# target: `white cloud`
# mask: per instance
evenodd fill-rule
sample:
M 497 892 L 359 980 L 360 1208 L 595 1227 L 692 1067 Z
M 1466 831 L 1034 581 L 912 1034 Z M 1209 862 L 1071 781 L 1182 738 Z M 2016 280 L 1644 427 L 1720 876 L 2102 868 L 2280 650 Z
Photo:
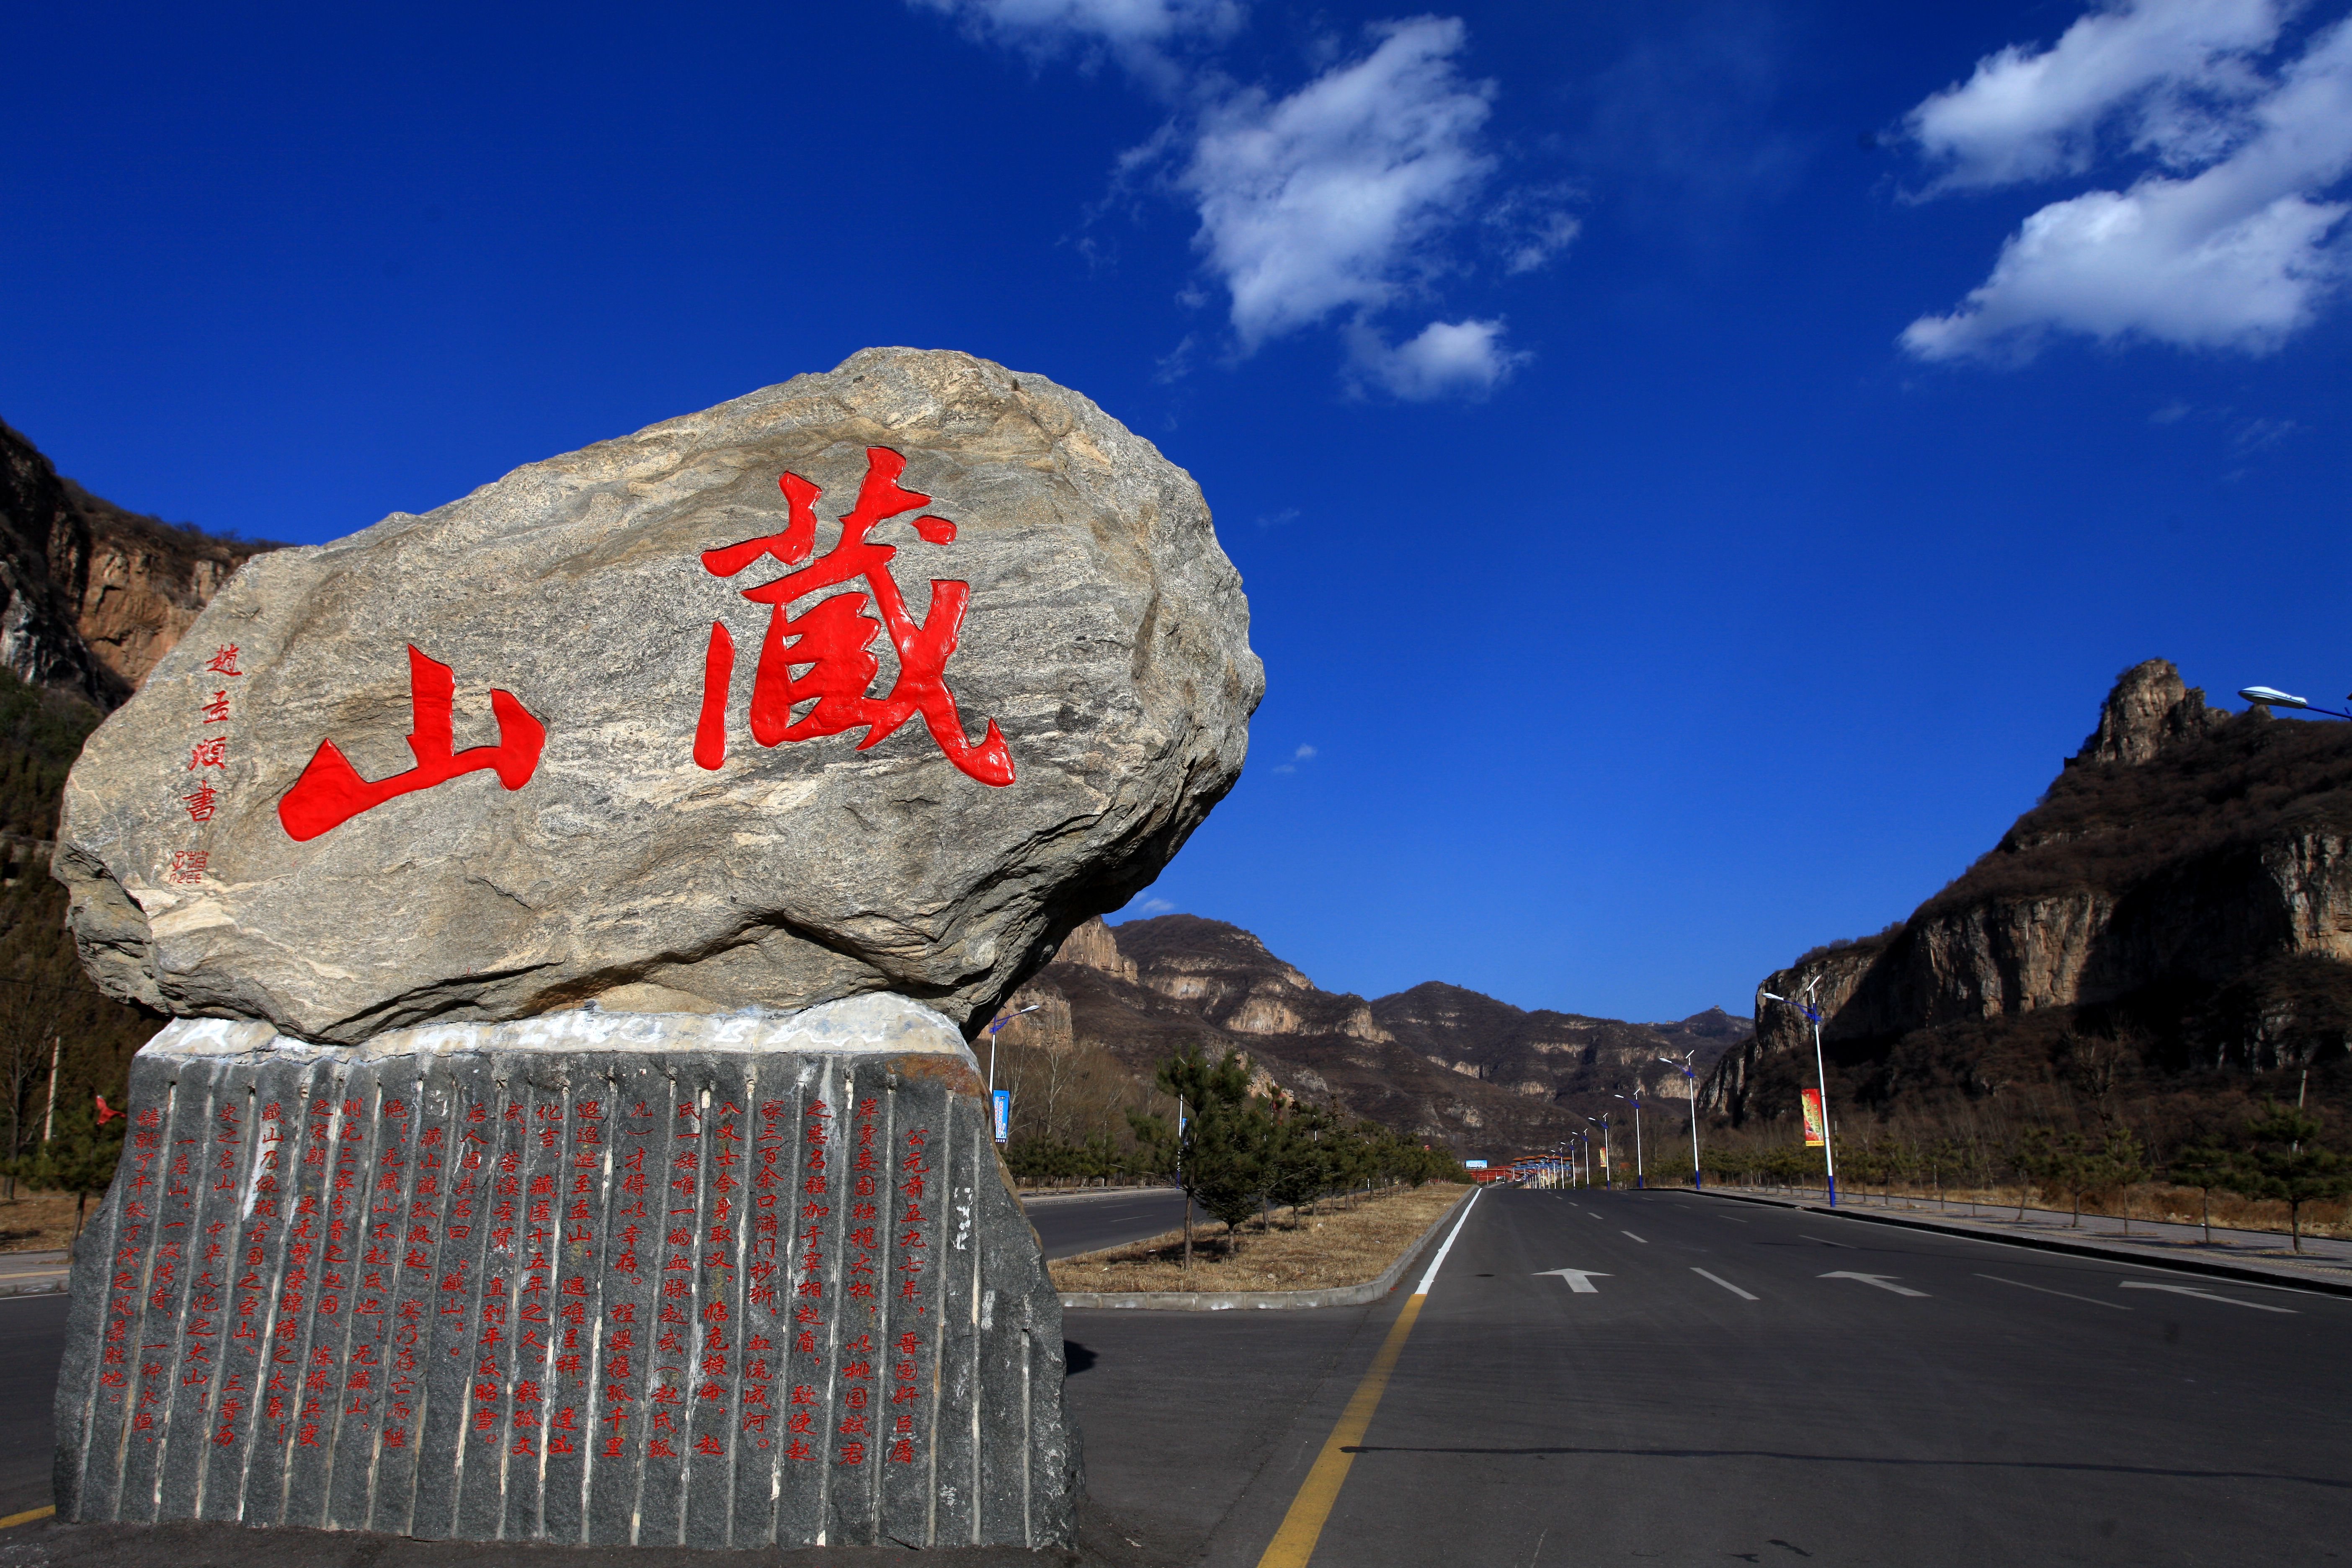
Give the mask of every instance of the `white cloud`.
M 1503 348 L 1501 321 L 1470 320 L 1458 322 L 1433 321 L 1415 337 L 1392 349 L 1376 330 L 1360 321 L 1349 331 L 1351 376 L 1406 401 L 1427 401 L 1448 396 L 1482 396 L 1490 392 L 1533 355 Z
M 1922 360 L 2022 360 L 2053 331 L 2086 334 L 2105 342 L 2144 338 L 2186 347 L 2267 353 L 2311 320 L 2345 269 L 2339 225 L 2352 206 L 2326 195 L 2352 167 L 2352 23 L 2339 23 L 2316 35 L 2301 56 L 2231 112 L 2226 130 L 2206 139 L 2210 161 L 2194 175 L 2147 173 L 2123 191 L 2096 190 L 2042 207 L 2005 243 L 1989 279 L 1949 315 L 1921 317 L 1902 334 L 1903 345 Z M 2117 99 L 2069 86 L 2043 113 L 2017 108 L 2011 120 L 2024 130 L 2006 142 L 1979 138 L 1979 168 L 2028 169 L 2093 131 Z M 2154 152 L 2177 162 L 2196 139 L 2178 135 Z M 2187 78 L 2197 58 L 2183 45 L 2178 74 Z
M 2257 417 L 2247 421 L 2234 431 L 2231 438 L 2234 450 L 2241 455 L 2250 455 L 2273 447 L 2304 428 L 2300 423 L 2292 419 Z
M 1432 241 L 1459 219 L 1495 166 L 1477 139 L 1488 114 L 1492 84 L 1465 80 L 1454 62 L 1466 39 L 1459 19 L 1425 17 L 1389 25 L 1370 55 L 1333 67 L 1289 97 L 1275 99 L 1257 89 L 1241 90 L 1203 110 L 1192 149 L 1175 181 L 1196 202 L 1202 224 L 1195 242 L 1232 297 L 1231 320 L 1244 351 L 1340 311 L 1377 310 L 1391 304 L 1444 263 Z
M 1515 275 L 1537 269 L 1564 249 L 1580 234 L 1581 221 L 1563 211 L 1547 211 L 1512 244 L 1506 259 L 1506 272 Z
M 1139 904 L 1133 907 L 1136 914 L 1148 917 L 1173 911 L 1177 906 L 1169 900 L 1155 897 L 1144 900 Z
M 1349 385 L 1413 400 L 1487 393 L 1528 356 L 1504 349 L 1499 321 L 1433 321 L 1401 347 L 1390 348 L 1375 318 L 1468 267 L 1455 243 L 1465 229 L 1484 228 L 1482 249 L 1507 277 L 1535 271 L 1572 244 L 1580 229 L 1566 189 L 1491 192 L 1498 162 L 1483 142 L 1496 86 L 1461 72 L 1468 34 L 1460 18 L 1425 16 L 1374 25 L 1365 51 L 1349 57 L 1325 39 L 1312 80 L 1287 95 L 1234 83 L 1202 48 L 1233 34 L 1246 15 L 1239 0 L 908 0 L 909 4 L 959 19 L 970 34 L 1038 55 L 1108 53 L 1174 105 L 1172 115 L 1150 138 L 1116 159 L 1115 197 L 1155 182 L 1187 199 L 1200 218 L 1193 240 L 1207 280 L 1225 289 L 1234 357 L 1247 358 L 1270 340 L 1339 320 L 1351 353 L 1344 375 Z M 1190 334 L 1157 365 L 1161 382 L 1184 378 L 1205 346 Z M 1207 291 L 1190 286 L 1178 297 L 1190 309 L 1208 302 Z
M 2200 98 L 2243 98 L 2258 86 L 2246 57 L 2276 40 L 2281 9 L 2273 0 L 2138 0 L 2091 12 L 2074 24 L 2051 48 L 2035 53 L 2013 45 L 1980 61 L 1969 79 L 1932 96 L 1910 111 L 1906 128 L 1928 156 L 1949 165 L 1936 182 L 1939 188 L 1990 185 L 2084 172 L 2091 165 L 2099 121 L 2128 100 L 2144 98 L 2141 136 L 2159 146 L 2194 145 Z
M 1235 0 L 908 0 L 912 5 L 955 17 L 972 32 L 1045 58 L 1071 48 L 1105 50 L 1128 68 L 1163 89 L 1176 85 L 1176 72 L 1166 53 L 1171 46 L 1192 37 L 1215 40 L 1239 29 L 1246 9 Z
M 1312 759 L 1318 754 L 1316 747 L 1311 744 L 1302 744 L 1297 747 L 1294 752 L 1294 761 L 1304 761 Z

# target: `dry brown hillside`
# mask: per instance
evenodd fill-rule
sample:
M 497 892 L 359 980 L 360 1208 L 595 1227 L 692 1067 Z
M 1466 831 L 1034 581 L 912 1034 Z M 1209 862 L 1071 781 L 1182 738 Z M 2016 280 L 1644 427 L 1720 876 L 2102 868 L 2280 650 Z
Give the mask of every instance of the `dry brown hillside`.
M 1549 1147 L 1614 1103 L 1608 1096 L 1642 1084 L 1664 1115 L 1660 1126 L 1679 1126 L 1685 1079 L 1654 1058 L 1696 1049 L 1702 1076 L 1727 1046 L 1746 1037 L 1746 1025 L 1716 1010 L 1679 1024 L 1654 1026 L 1522 1010 L 1465 988 L 1433 983 L 1375 1001 L 1322 990 L 1245 931 L 1224 922 L 1179 913 L 1108 927 L 1097 920 L 1079 928 L 1011 1005 L 1039 1007 L 1006 1027 L 1007 1062 L 1019 1054 L 1025 1078 L 1016 1111 L 1031 1133 L 1076 1142 L 1095 1130 L 1116 1131 L 1117 1107 L 1103 1097 L 1123 1087 L 1134 1103 L 1161 1060 L 1191 1047 L 1212 1056 L 1239 1049 L 1264 1079 L 1305 1100 L 1410 1133 L 1468 1157 L 1502 1158 Z M 1116 1062 L 1118 1083 L 1099 1064 Z

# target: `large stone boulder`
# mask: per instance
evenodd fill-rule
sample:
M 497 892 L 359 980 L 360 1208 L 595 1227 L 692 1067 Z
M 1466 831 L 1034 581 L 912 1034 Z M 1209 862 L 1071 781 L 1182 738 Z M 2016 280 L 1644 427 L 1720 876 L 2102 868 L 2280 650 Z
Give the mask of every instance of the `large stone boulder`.
M 1079 394 L 961 353 L 880 348 L 724 405 L 523 468 L 426 515 L 396 514 L 342 542 L 265 554 L 241 569 L 130 702 L 94 734 L 68 784 L 58 869 L 84 962 L 109 994 L 183 1016 L 255 1018 L 307 1041 L 344 1045 L 428 1020 L 497 1022 L 580 1005 L 666 1013 L 802 1008 L 870 991 L 901 992 L 971 1030 L 1069 928 L 1146 886 L 1237 777 L 1262 681 L 1241 586 L 1191 478 Z

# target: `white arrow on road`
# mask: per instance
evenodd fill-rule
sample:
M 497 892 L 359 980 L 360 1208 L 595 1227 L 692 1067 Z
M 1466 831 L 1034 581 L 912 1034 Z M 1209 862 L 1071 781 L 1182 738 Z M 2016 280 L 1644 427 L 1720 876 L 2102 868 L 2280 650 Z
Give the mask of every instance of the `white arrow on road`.
M 1894 1282 L 1895 1278 L 1852 1271 L 1835 1271 L 1819 1276 L 1824 1279 L 1849 1279 L 1865 1282 L 1890 1292 L 1908 1297 L 1927 1297 L 1927 1293 Z
M 1564 1279 L 1573 1293 L 1596 1294 L 1598 1289 L 1590 1282 L 1592 1279 L 1612 1277 L 1605 1273 L 1571 1268 L 1560 1268 L 1553 1270 L 1538 1272 L 1535 1277 L 1559 1277 Z
M 2178 1284 L 2126 1279 L 2118 1282 L 2120 1288 L 2156 1289 L 2273 1312 L 2295 1315 L 2294 1310 L 2283 1307 L 2223 1296 Z

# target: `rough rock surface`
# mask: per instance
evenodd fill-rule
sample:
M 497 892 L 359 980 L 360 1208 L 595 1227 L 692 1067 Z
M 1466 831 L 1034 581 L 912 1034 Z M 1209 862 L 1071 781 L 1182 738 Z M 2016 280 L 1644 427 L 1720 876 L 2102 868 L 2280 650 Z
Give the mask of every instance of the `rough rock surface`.
M 128 687 L 111 675 L 79 636 L 71 566 L 89 553 L 92 532 L 68 484 L 31 443 L 5 424 L 0 424 L 0 661 L 28 683 L 72 692 L 104 709 L 120 701 Z
M 2069 760 L 2068 766 L 2102 763 L 2142 763 L 2150 761 L 2168 745 L 2213 733 L 2231 720 L 2230 711 L 2207 708 L 2202 689 L 2190 689 L 2169 660 L 2149 659 L 2123 672 L 2102 708 L 2098 727 L 2085 740 L 2080 754 Z
M 28 682 L 74 693 L 105 710 L 125 700 L 241 563 L 274 544 L 217 536 L 131 511 L 90 493 L 62 475 L 29 440 L 0 422 L 0 662 Z
M 117 1180 L 79 1253 L 58 1405 L 58 1507 L 68 1521 L 199 1519 L 469 1540 L 742 1548 L 775 1544 L 1050 1545 L 1068 1541 L 1080 1474 L 1066 1408 L 1060 1304 L 988 1138 L 973 1058 L 947 1019 L 898 997 L 866 995 L 796 1016 L 641 1016 L 582 1010 L 510 1024 L 431 1026 L 382 1036 L 359 1051 L 308 1046 L 255 1022 L 181 1020 L 140 1053 L 131 1083 L 132 1130 Z
M 509 1020 L 587 1002 L 639 1012 L 796 1008 L 876 990 L 912 994 L 971 1028 L 1071 927 L 1145 886 L 1237 777 L 1262 681 L 1240 585 L 1191 479 L 1081 395 L 962 353 L 881 349 L 711 409 L 524 468 L 425 516 L 397 515 L 336 544 L 269 552 L 245 566 L 88 747 L 68 784 L 58 868 L 85 963 L 112 994 L 185 1016 L 259 1017 L 303 1039 L 345 1044 L 427 1020 Z M 789 605 L 745 598 L 800 569 Z M 882 514 L 863 552 L 838 519 Z
M 1994 847 L 1897 927 L 1816 952 L 1759 984 L 1754 1038 L 1725 1057 L 1702 1089 L 1701 1105 L 1739 1120 L 1789 1114 L 1812 1068 L 1812 1037 L 1802 1016 L 1763 996 L 1811 994 L 1823 1010 L 1822 1041 L 1834 1090 L 1884 1102 L 1905 1092 L 1990 1094 L 2007 1084 L 2065 1077 L 2068 1064 L 2042 1059 L 2052 1049 L 2077 1058 L 2120 1037 L 2152 1082 L 2184 1068 L 2268 1070 L 2340 1054 L 2352 1038 L 2352 726 L 2273 721 L 2262 708 L 2236 714 L 2210 708 L 2159 658 L 2122 672 L 2082 750 Z
M 79 493 L 83 512 L 93 520 L 87 557 L 72 562 L 64 581 L 79 584 L 77 630 L 96 658 L 130 690 L 135 690 L 160 660 L 191 627 L 201 612 L 246 560 L 271 546 L 218 538 L 125 512 L 71 486 Z

